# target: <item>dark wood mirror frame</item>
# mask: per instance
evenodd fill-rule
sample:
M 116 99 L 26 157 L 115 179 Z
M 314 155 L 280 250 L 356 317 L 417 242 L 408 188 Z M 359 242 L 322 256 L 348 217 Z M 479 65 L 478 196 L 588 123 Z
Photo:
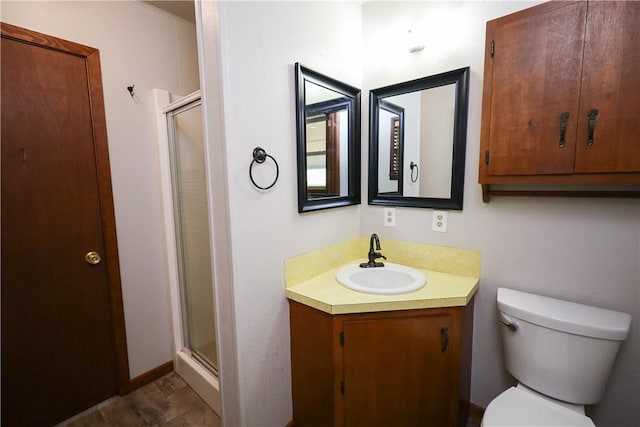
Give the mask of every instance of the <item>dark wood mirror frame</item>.
M 404 160 L 404 108 L 403 108 L 385 100 L 379 99 L 379 107 L 395 116 L 391 118 L 390 128 L 392 131 L 390 137 L 389 170 L 389 176 L 390 180 L 397 181 L 398 185 L 397 191 L 392 193 L 384 193 L 386 194 L 403 195 L 403 181 L 401 174 L 403 170 Z M 397 129 L 396 133 L 392 130 Z
M 370 91 L 369 115 L 370 119 L 369 132 L 369 161 L 368 204 L 375 205 L 462 210 L 463 202 L 468 105 L 469 77 L 470 72 L 468 67 L 376 89 Z M 379 109 L 385 102 L 384 98 L 443 86 L 455 83 L 455 97 L 452 162 L 451 167 L 451 193 L 449 198 L 407 197 L 397 193 L 380 193 L 378 189 L 379 139 L 378 131 L 379 127 Z
M 360 135 L 360 90 L 356 88 L 310 69 L 296 62 L 295 67 L 296 122 L 297 138 L 297 166 L 298 188 L 298 213 L 358 204 L 361 204 L 360 185 L 360 156 L 361 150 Z M 310 112 L 305 97 L 305 85 L 308 82 L 335 92 L 340 96 L 339 102 L 331 102 L 329 108 L 333 108 L 337 105 L 344 106 L 348 112 L 348 150 L 348 172 L 346 177 L 339 178 L 348 180 L 348 189 L 346 195 L 319 195 L 317 189 L 308 187 L 307 178 L 307 163 L 306 130 L 307 118 Z M 317 110 L 319 106 L 315 105 L 310 108 Z

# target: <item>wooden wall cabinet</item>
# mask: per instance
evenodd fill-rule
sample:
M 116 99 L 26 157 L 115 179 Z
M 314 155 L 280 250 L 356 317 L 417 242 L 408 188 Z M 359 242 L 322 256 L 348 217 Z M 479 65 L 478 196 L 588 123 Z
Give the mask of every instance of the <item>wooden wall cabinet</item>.
M 450 427 L 466 425 L 469 408 L 473 299 L 466 307 L 455 307 L 337 315 L 332 315 L 290 300 L 293 414 L 295 427 L 322 426 L 419 426 Z
M 640 2 L 553 1 L 487 22 L 479 178 L 486 202 L 492 193 L 490 184 L 639 184 L 640 178 Z M 640 192 L 632 191 L 625 194 L 638 197 Z M 624 195 L 612 192 L 608 195 Z

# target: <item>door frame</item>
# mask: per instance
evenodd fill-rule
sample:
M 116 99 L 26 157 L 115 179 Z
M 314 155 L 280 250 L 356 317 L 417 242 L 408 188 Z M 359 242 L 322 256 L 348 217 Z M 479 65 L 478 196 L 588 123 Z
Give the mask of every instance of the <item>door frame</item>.
M 104 246 L 104 261 L 106 265 L 114 344 L 115 348 L 118 392 L 122 395 L 126 394 L 131 390 L 123 302 L 121 284 L 111 178 L 108 148 L 106 123 L 100 61 L 98 49 L 76 43 L 2 22 L 0 22 L 1 37 L 73 55 L 84 59 L 86 65 L 91 116 L 94 139 L 95 160 Z

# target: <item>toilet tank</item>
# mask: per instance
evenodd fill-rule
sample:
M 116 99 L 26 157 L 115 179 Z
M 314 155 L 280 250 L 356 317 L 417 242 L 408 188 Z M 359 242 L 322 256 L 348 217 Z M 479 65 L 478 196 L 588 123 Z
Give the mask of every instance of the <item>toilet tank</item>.
M 631 315 L 624 313 L 575 303 L 499 287 L 497 293 L 498 313 L 501 324 L 506 365 L 509 371 L 518 381 L 539 392 L 562 401 L 583 405 L 598 403 L 602 396 L 621 342 L 626 339 L 630 327 Z

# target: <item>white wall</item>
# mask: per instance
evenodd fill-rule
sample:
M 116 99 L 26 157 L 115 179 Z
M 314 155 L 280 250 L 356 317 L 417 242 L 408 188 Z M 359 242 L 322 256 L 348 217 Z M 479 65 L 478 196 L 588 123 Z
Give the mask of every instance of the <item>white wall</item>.
M 361 10 L 358 2 L 220 2 L 222 64 L 231 234 L 233 244 L 233 267 L 239 374 L 239 396 L 243 426 L 282 426 L 291 420 L 290 358 L 288 308 L 284 293 L 284 259 L 360 235 L 360 206 L 297 214 L 297 200 L 294 68 L 296 62 L 357 87 L 361 87 Z M 248 174 L 252 150 L 260 145 L 279 162 L 280 178 L 271 190 L 262 192 L 251 185 Z M 254 166 L 254 175 L 258 183 L 267 184 L 274 174 L 269 159 L 265 164 Z
M 2 21 L 100 49 L 100 53 L 115 210 L 130 372 L 132 378 L 171 360 L 170 325 L 164 260 L 157 145 L 155 131 L 154 105 L 151 89 L 161 88 L 177 93 L 188 94 L 198 89 L 197 50 L 195 44 L 195 25 L 136 2 L 128 1 L 44 2 L 1 1 Z M 131 98 L 126 87 L 135 84 L 135 98 Z
M 467 66 L 471 69 L 464 208 L 463 212 L 449 211 L 448 233 L 431 232 L 432 209 L 397 208 L 397 228 L 383 227 L 383 208 L 370 206 L 363 207 L 363 234 L 377 232 L 381 235 L 383 253 L 385 238 L 389 238 L 481 250 L 482 260 L 480 289 L 476 297 L 473 352 L 472 402 L 483 406 L 513 382 L 503 367 L 502 349 L 496 317 L 495 290 L 501 285 L 627 312 L 633 316 L 630 335 L 622 347 L 604 401 L 588 411 L 599 427 L 637 426 L 640 419 L 640 366 L 640 204 L 637 200 L 545 198 L 495 198 L 488 204 L 482 204 L 478 172 L 485 29 L 486 21 L 533 5 L 525 2 L 367 2 L 363 4 L 364 88 L 370 89 Z M 426 48 L 421 53 L 411 54 L 399 45 L 409 27 L 419 28 Z M 366 129 L 363 125 L 363 141 L 367 141 Z M 363 166 L 364 183 L 367 168 Z

